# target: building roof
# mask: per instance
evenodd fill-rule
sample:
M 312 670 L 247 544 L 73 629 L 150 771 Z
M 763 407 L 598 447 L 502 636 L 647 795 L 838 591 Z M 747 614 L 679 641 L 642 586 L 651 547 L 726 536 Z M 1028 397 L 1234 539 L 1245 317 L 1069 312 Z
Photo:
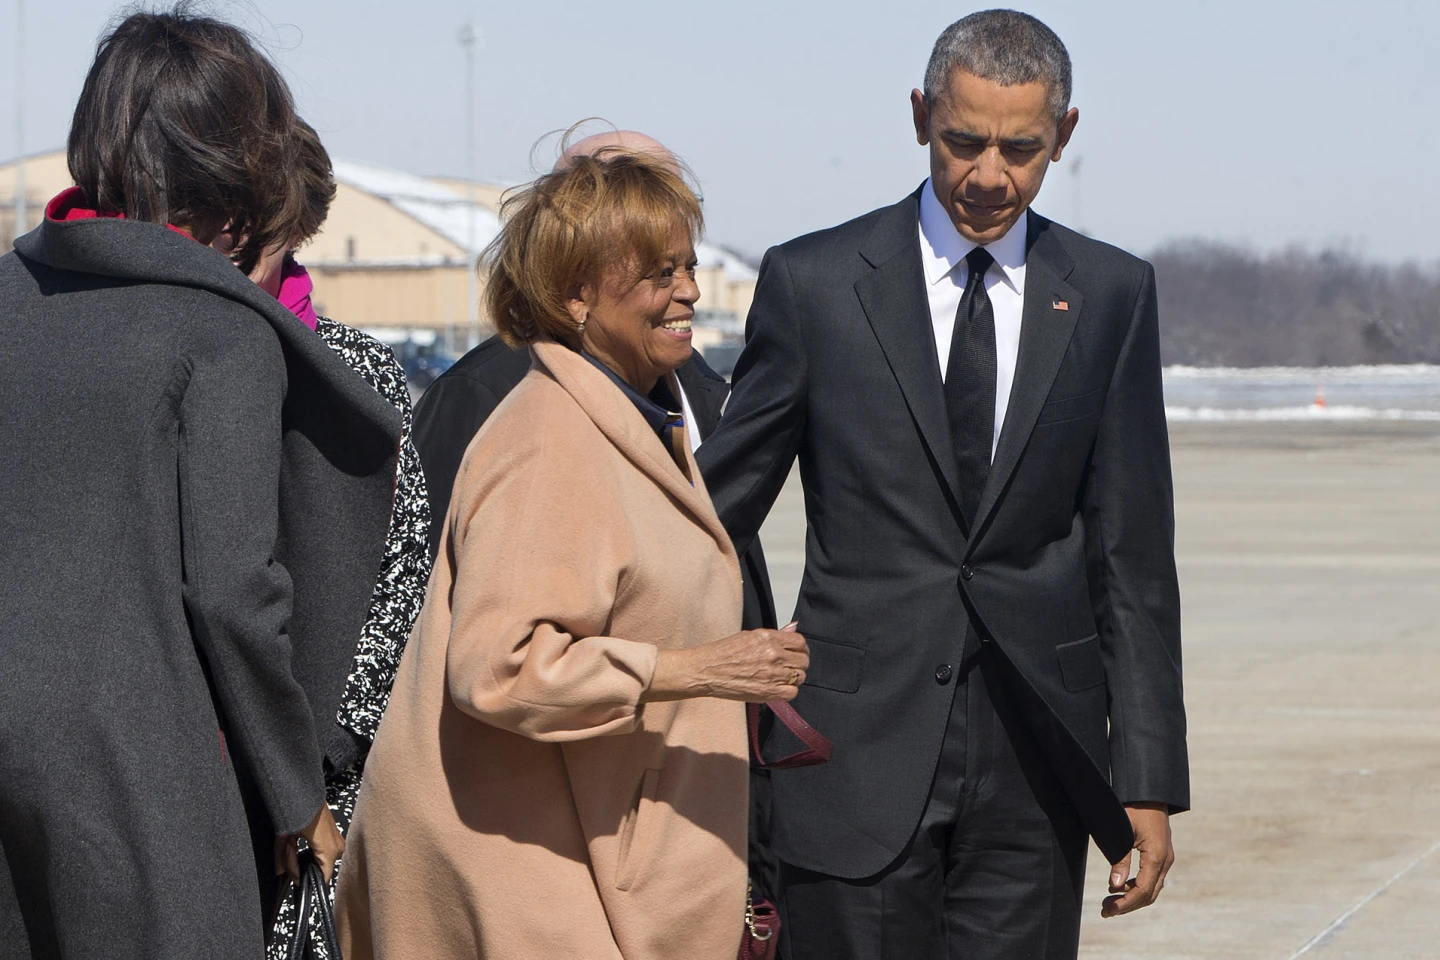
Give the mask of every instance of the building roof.
M 755 281 L 758 277 L 758 272 L 737 253 L 728 248 L 703 241 L 696 246 L 696 254 L 701 268 L 722 269 L 728 282 Z
M 337 183 L 347 185 L 382 199 L 473 255 L 478 253 L 499 233 L 500 223 L 496 212 L 478 203 L 472 203 L 460 192 L 445 184 L 411 174 L 357 161 L 336 160 L 333 165 Z M 473 210 L 474 237 L 470 235 Z
M 477 194 L 474 244 L 469 242 L 469 211 L 471 204 L 465 195 L 465 181 L 446 178 L 428 178 L 356 161 L 336 160 L 334 166 L 336 181 L 380 197 L 476 256 L 496 236 L 500 228 L 497 206 L 500 195 L 513 184 L 476 183 Z M 741 256 L 725 247 L 702 241 L 695 249 L 701 268 L 723 270 L 728 281 L 753 281 L 759 275 Z
M 509 185 L 476 183 L 476 203 L 467 200 L 464 180 L 424 177 L 364 162 L 338 159 L 333 162 L 338 193 L 323 231 L 300 253 L 304 262 L 340 268 L 382 267 L 392 269 L 467 264 L 495 237 L 501 227 L 497 211 L 499 197 Z M 32 204 L 28 219 L 33 225 L 45 201 L 71 184 L 63 150 L 26 157 L 26 193 Z M 758 274 L 740 255 L 720 245 L 702 241 L 695 249 L 702 269 L 721 271 L 727 283 L 753 283 Z M 14 188 L 16 162 L 0 163 L 0 204 L 8 204 Z M 473 209 L 474 237 L 470 235 Z

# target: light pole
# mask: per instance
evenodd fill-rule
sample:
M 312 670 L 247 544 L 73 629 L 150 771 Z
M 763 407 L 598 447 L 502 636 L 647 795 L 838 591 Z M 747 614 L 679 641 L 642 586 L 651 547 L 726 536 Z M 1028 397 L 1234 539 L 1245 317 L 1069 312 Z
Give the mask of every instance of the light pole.
M 1082 165 L 1082 156 L 1076 155 L 1072 161 L 1070 171 L 1072 179 L 1072 197 L 1074 213 L 1074 219 L 1072 223 L 1073 229 L 1081 234 L 1085 233 L 1082 218 L 1081 173 Z
M 14 233 L 17 238 L 25 232 L 28 216 L 26 203 L 24 128 L 23 112 L 24 94 L 24 0 L 16 0 L 16 13 L 17 17 L 15 62 L 16 66 L 16 149 L 17 153 L 14 206 Z
M 475 107 L 474 54 L 477 38 L 473 23 L 468 22 L 460 28 L 459 41 L 465 52 L 466 66 L 465 127 L 468 277 L 467 275 L 469 347 L 473 348 L 479 341 L 478 294 L 478 279 L 475 260 L 477 237 L 475 186 L 475 162 L 474 125 Z

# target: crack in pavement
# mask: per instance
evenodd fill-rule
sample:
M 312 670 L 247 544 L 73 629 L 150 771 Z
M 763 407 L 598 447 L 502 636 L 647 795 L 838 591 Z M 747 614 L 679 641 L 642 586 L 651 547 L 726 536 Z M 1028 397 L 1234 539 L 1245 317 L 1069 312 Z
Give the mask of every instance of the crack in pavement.
M 1296 960 L 1301 957 L 1326 940 L 1369 904 L 1440 849 L 1440 840 L 1344 913 L 1339 916 L 1324 929 L 1288 958 L 1288 960 Z

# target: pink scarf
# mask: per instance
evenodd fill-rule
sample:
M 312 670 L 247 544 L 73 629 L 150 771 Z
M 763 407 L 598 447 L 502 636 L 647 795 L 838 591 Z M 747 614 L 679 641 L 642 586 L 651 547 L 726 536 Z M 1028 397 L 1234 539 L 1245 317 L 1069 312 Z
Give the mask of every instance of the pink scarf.
M 48 219 L 59 222 L 67 222 L 90 219 L 126 219 L 125 214 L 117 212 L 101 212 L 87 206 L 82 189 L 76 185 L 62 191 L 47 204 L 45 214 Z M 193 240 L 193 236 L 185 229 L 167 223 L 167 229 Z
M 287 256 L 282 267 L 281 282 L 277 297 L 280 303 L 294 314 L 312 331 L 316 329 L 318 324 L 318 316 L 312 305 L 311 298 L 313 283 L 309 276 L 308 271 L 291 256 Z

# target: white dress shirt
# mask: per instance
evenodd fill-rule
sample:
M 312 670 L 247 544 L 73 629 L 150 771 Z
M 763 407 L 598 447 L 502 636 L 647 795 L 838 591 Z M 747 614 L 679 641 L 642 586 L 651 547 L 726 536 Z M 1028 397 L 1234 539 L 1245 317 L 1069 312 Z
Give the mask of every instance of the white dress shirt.
M 965 258 L 977 245 L 961 236 L 934 192 L 931 181 L 927 179 L 921 191 L 919 221 L 921 253 L 942 381 L 946 374 L 957 311 L 968 279 L 969 270 Z M 986 273 L 985 287 L 994 311 L 997 367 L 993 455 L 1006 415 L 1017 362 L 1023 311 L 1028 216 L 1022 216 L 1006 235 L 985 247 L 996 262 Z
M 693 410 L 684 390 L 677 377 L 676 382 L 677 389 L 682 407 L 681 413 L 685 422 L 687 435 L 692 454 L 700 449 L 701 439 L 698 425 L 695 420 Z

